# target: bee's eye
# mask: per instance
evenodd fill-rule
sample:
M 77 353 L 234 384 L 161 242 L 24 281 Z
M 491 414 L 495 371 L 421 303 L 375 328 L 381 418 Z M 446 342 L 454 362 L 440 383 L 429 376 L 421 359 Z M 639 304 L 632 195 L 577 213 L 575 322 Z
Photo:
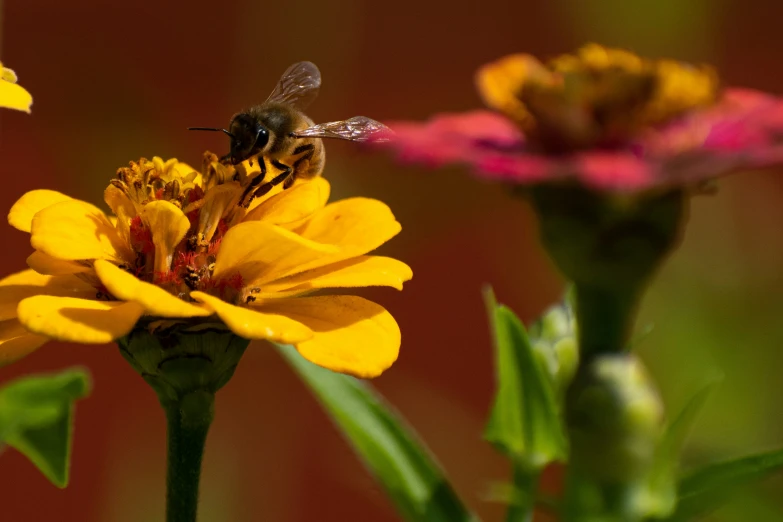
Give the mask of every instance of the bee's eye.
M 261 148 L 265 147 L 269 140 L 269 131 L 265 127 L 259 126 L 257 131 L 255 145 L 254 147 Z

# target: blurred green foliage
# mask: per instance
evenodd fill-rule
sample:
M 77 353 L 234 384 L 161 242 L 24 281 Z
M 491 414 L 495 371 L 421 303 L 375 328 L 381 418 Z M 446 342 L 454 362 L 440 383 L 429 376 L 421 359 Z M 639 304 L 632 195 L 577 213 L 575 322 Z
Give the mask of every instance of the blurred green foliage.
M 562 14 L 571 24 L 580 41 L 595 41 L 603 45 L 628 47 L 639 53 L 652 56 L 671 56 L 683 59 L 704 58 L 711 53 L 712 37 L 720 18 L 724 0 L 638 0 L 631 2 L 623 0 L 557 0 Z
M 81 369 L 70 369 L 56 374 L 27 376 L 13 381 L 0 388 L 0 440 L 24 454 L 52 483 L 61 488 L 68 484 L 73 426 L 74 402 L 86 396 L 90 390 L 90 382 L 87 372 Z

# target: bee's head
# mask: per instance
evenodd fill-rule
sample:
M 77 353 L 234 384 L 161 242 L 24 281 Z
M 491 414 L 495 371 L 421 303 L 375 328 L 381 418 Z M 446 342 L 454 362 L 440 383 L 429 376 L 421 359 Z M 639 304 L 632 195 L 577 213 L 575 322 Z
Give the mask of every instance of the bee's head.
M 240 113 L 233 117 L 230 123 L 228 133 L 231 138 L 230 147 L 230 155 L 233 163 L 238 163 L 255 154 L 262 153 L 269 141 L 269 130 L 256 118 L 246 113 Z

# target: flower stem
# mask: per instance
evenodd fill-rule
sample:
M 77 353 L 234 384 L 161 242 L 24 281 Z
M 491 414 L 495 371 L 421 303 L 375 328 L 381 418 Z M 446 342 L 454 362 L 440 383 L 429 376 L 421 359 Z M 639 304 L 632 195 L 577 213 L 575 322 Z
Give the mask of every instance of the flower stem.
M 167 418 L 167 499 L 166 522 L 196 522 L 197 512 L 202 459 L 208 431 L 214 416 L 214 394 L 207 391 L 199 390 L 184 396 L 181 400 L 162 402 Z
M 195 522 L 197 518 L 200 473 L 206 437 L 214 415 L 214 396 L 231 378 L 249 342 L 220 327 L 207 328 L 203 326 L 192 331 L 178 326 L 153 332 L 145 328 L 138 328 L 118 341 L 121 354 L 135 370 L 155 391 L 167 417 L 167 522 Z
M 595 285 L 583 284 L 575 284 L 576 308 L 579 328 L 578 332 L 580 352 L 582 359 L 587 360 L 601 353 L 616 353 L 626 350 L 629 338 L 632 330 L 639 299 L 641 288 L 631 286 L 603 288 Z
M 520 497 L 517 502 L 512 502 L 509 506 L 506 516 L 506 522 L 531 522 L 533 519 L 539 474 L 539 472 L 531 471 L 516 463 L 515 462 L 513 470 L 513 482 L 515 490 L 520 493 Z

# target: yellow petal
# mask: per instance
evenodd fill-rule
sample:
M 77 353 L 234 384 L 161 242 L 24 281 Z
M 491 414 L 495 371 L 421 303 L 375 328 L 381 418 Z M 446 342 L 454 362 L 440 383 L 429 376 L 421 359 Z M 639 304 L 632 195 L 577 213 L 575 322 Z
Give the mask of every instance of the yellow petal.
M 3 107 L 19 110 L 30 113 L 30 108 L 33 100 L 31 94 L 18 84 L 2 79 L 0 82 L 0 106 Z M 4 73 L 11 70 L 5 69 Z
M 263 313 L 229 304 L 214 296 L 197 291 L 191 293 L 191 297 L 201 302 L 216 313 L 229 329 L 237 335 L 246 339 L 263 339 L 283 343 L 296 343 L 312 337 L 312 332 L 305 326 L 285 316 L 272 313 Z
M 184 183 L 193 183 L 200 186 L 202 183 L 202 179 L 201 174 L 189 165 L 172 158 L 166 161 L 165 171 L 170 171 L 173 179 L 178 179 Z
M 111 263 L 103 260 L 96 260 L 94 267 L 100 280 L 114 297 L 123 301 L 133 301 L 143 306 L 146 314 L 161 317 L 201 317 L 208 316 L 213 313 L 201 306 L 186 302 L 155 285 L 142 281 Z
M 134 203 L 123 190 L 113 185 L 109 185 L 104 192 L 104 200 L 116 217 L 110 217 L 123 241 L 130 244 L 130 223 L 132 219 L 137 216 L 138 211 Z
M 143 313 L 144 307 L 135 302 L 99 301 L 66 297 L 34 296 L 21 301 L 18 308 L 18 319 L 28 331 L 58 340 L 88 344 L 101 344 L 110 342 L 129 333 Z
M 22 299 L 38 295 L 47 295 L 69 297 L 94 298 L 96 294 L 95 288 L 76 277 L 71 275 L 56 276 L 42 275 L 32 270 L 24 270 L 0 280 L 0 320 L 5 320 L 17 317 L 17 306 Z
M 190 223 L 183 211 L 169 201 L 161 200 L 146 204 L 142 212 L 142 219 L 152 234 L 152 241 L 156 248 L 154 266 L 156 272 L 165 273 L 170 270 L 175 248 L 182 240 L 190 227 Z
M 230 219 L 230 217 L 236 209 L 242 195 L 242 189 L 237 182 L 232 181 L 211 188 L 206 192 L 199 215 L 199 221 L 198 234 L 207 242 L 212 240 L 221 219 Z
M 30 333 L 15 319 L 12 319 L 0 322 L 0 367 L 14 362 L 31 353 L 48 341 L 48 337 Z
M 304 239 L 294 233 L 279 227 L 258 221 L 243 222 L 228 230 L 223 239 L 217 255 L 213 277 L 218 278 L 236 273 L 241 274 L 246 285 L 259 284 L 280 278 L 300 270 L 300 266 L 304 266 L 314 263 L 320 258 L 338 253 L 338 249 L 330 245 L 325 245 Z
M 111 222 L 101 210 L 91 204 L 77 200 L 70 200 L 51 205 L 37 213 L 33 219 L 31 243 L 34 248 L 58 259 L 73 260 L 111 259 L 120 262 L 131 262 L 134 258 L 128 246 L 122 239 Z
M 71 200 L 72 198 L 57 191 L 41 189 L 28 192 L 21 197 L 12 207 L 8 215 L 8 221 L 10 225 L 19 230 L 30 233 L 33 217 L 40 211 L 57 203 Z
M 553 81 L 551 73 L 533 56 L 525 54 L 514 54 L 481 67 L 476 76 L 476 81 L 479 93 L 485 104 L 489 107 L 505 114 L 519 122 L 525 122 L 530 119 L 530 115 L 519 97 L 523 87 L 527 82 L 545 84 Z
M 115 215 L 124 215 L 130 218 L 136 216 L 137 210 L 133 202 L 125 191 L 114 185 L 111 184 L 107 186 L 104 192 L 104 201 Z
M 363 198 L 352 198 L 330 204 L 317 212 L 295 231 L 304 238 L 337 247 L 337 253 L 317 259 L 307 264 L 300 264 L 297 273 L 365 254 L 375 249 L 399 233 L 401 226 L 396 220 L 388 206 L 378 200 Z
M 394 318 L 381 306 L 356 296 L 317 296 L 268 301 L 262 304 L 261 309 L 266 312 L 279 313 L 308 326 L 314 333 L 312 339 L 294 344 L 301 355 L 313 363 L 329 369 L 363 378 L 377 377 L 397 359 L 401 340 L 400 330 Z
M 27 258 L 27 263 L 29 267 L 40 274 L 51 275 L 63 275 L 80 273 L 90 271 L 90 267 L 78 262 L 61 260 L 39 251 L 36 251 Z
M 180 162 L 174 157 L 164 161 L 162 157 L 154 156 L 152 162 L 156 170 L 163 180 L 167 182 L 174 180 L 178 180 L 182 184 L 194 182 L 201 186 L 201 175 L 186 163 Z
M 16 73 L 12 69 L 4 67 L 0 64 L 0 78 L 11 83 L 17 83 L 18 79 Z
M 274 296 L 273 292 L 284 292 L 288 294 L 292 294 L 326 288 L 337 288 L 379 286 L 388 286 L 401 290 L 404 282 L 412 279 L 412 271 L 405 263 L 391 258 L 379 256 L 361 256 L 301 273 L 266 284 L 262 288 L 261 298 Z
M 328 199 L 330 188 L 328 181 L 320 177 L 300 183 L 267 199 L 250 211 L 245 217 L 244 221 L 257 220 L 262 220 L 270 224 L 283 225 L 296 222 L 312 214 L 323 207 Z

